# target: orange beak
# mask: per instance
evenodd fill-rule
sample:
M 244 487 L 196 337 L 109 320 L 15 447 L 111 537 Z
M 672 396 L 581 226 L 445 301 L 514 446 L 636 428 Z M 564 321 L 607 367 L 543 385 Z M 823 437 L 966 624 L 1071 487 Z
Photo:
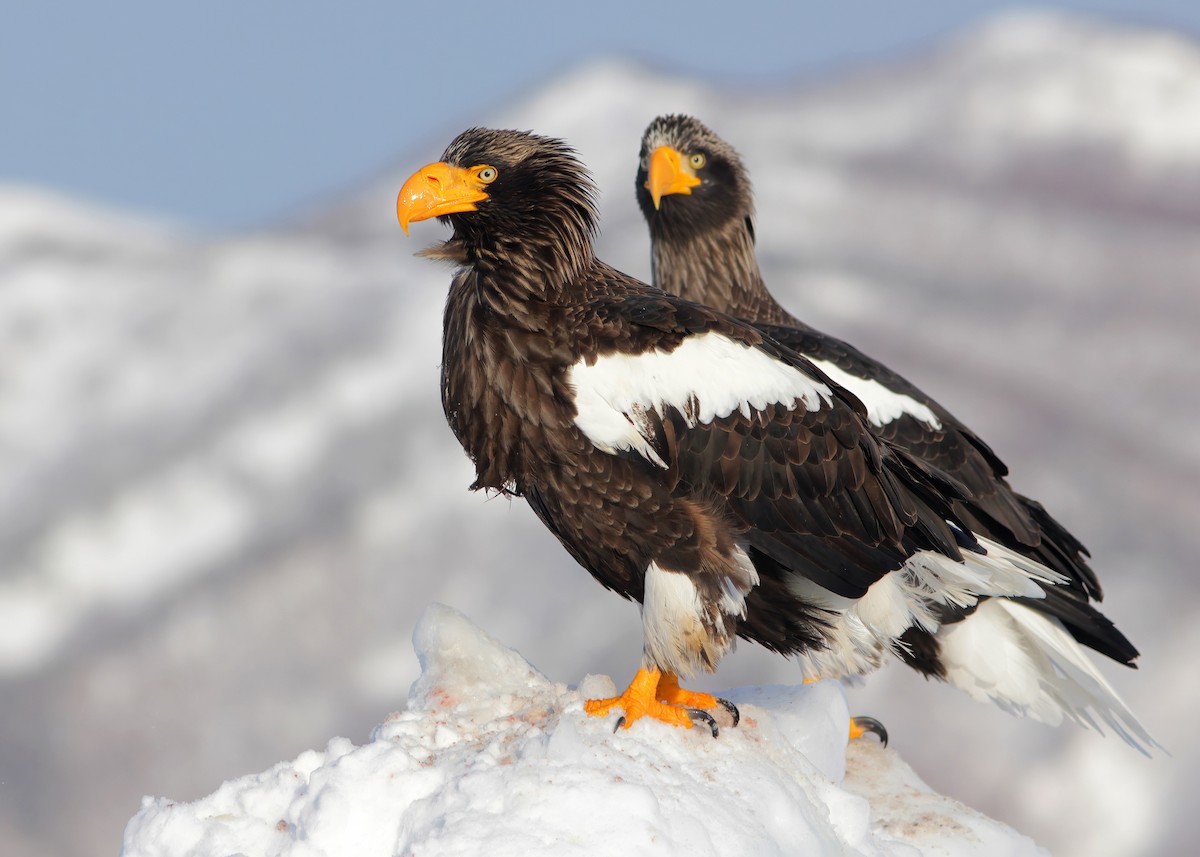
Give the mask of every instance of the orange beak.
M 656 210 L 660 207 L 660 201 L 663 196 L 671 194 L 691 194 L 691 188 L 701 184 L 701 180 L 697 178 L 693 170 L 684 164 L 682 156 L 676 149 L 668 146 L 660 146 L 651 153 L 648 170 L 648 178 L 645 184 L 650 193 Z
M 489 197 L 483 190 L 484 184 L 466 169 L 439 162 L 430 164 L 416 171 L 404 184 L 398 194 L 396 206 L 398 221 L 407 235 L 409 223 L 453 213 L 478 210 L 475 204 Z

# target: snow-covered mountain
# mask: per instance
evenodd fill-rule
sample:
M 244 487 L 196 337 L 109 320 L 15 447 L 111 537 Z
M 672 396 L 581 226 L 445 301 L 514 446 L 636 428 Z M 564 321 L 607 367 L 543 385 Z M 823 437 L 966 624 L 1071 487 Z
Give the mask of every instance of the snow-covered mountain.
M 0 188 L 0 838 L 8 855 L 82 855 L 113 842 L 143 793 L 189 799 L 338 735 L 365 737 L 419 674 L 408 641 L 420 610 L 439 600 L 478 618 L 557 681 L 573 684 L 592 671 L 627 679 L 639 657 L 637 611 L 595 586 L 519 503 L 467 494 L 472 472 L 441 418 L 437 386 L 441 310 L 450 271 L 410 255 L 442 234 L 435 224 L 418 224 L 406 240 L 391 215 L 399 180 L 440 154 L 454 127 L 365 186 L 270 231 L 205 239 L 21 188 Z M 649 243 L 632 192 L 639 137 L 658 112 L 692 112 L 740 148 L 757 187 L 759 245 L 768 281 L 791 310 L 892 364 L 950 406 L 1008 461 L 1017 488 L 1040 499 L 1090 545 L 1107 594 L 1105 609 L 1143 650 L 1141 670 L 1106 672 L 1173 757 L 1145 761 L 1113 738 L 1019 721 L 891 668 L 851 693 L 851 709 L 883 718 L 902 754 L 932 787 L 1013 825 L 1062 856 L 1182 853 L 1191 836 L 1186 795 L 1200 790 L 1200 753 L 1187 725 L 1200 715 L 1191 654 L 1200 643 L 1200 579 L 1191 572 L 1200 549 L 1200 397 L 1193 393 L 1200 362 L 1200 241 L 1200 46 L 1175 36 L 1030 14 L 1004 19 L 928 55 L 828 83 L 749 92 L 717 89 L 617 61 L 588 66 L 518 102 L 460 122 L 530 128 L 570 139 L 602 187 L 603 258 L 645 278 Z M 707 687 L 795 681 L 791 664 L 744 645 Z
M 362 747 L 342 738 L 265 771 L 228 781 L 207 798 L 187 803 L 149 796 L 126 828 L 122 857 L 225 857 L 230 854 L 272 855 L 351 854 L 360 857 L 437 854 L 443 857 L 560 857 L 564 855 L 821 855 L 991 857 L 1047 855 L 1032 841 L 950 799 L 934 794 L 897 755 L 868 739 L 846 747 L 848 708 L 836 682 L 743 689 L 731 694 L 744 712 L 742 722 L 713 738 L 703 728 L 690 733 L 657 723 L 614 734 L 609 724 L 583 713 L 582 697 L 615 693 L 609 677 L 589 676 L 578 690 L 548 680 L 516 653 L 491 640 L 460 613 L 435 604 L 422 617 L 413 636 L 423 673 L 413 687 L 406 710 L 391 714 Z

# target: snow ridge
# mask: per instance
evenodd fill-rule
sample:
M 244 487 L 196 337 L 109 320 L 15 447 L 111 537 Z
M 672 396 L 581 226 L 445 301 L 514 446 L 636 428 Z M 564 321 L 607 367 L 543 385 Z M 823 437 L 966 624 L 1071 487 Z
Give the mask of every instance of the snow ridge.
M 589 676 L 578 690 L 551 681 L 447 606 L 428 607 L 413 636 L 423 673 L 411 690 L 407 712 L 392 714 L 361 748 L 342 738 L 258 774 L 230 780 L 211 795 L 188 805 L 149 797 L 125 830 L 123 856 L 261 854 L 447 855 L 506 857 L 567 854 L 724 855 L 892 855 L 1045 854 L 1032 841 L 928 789 L 895 754 L 870 741 L 856 741 L 847 754 L 845 734 L 848 714 L 840 686 L 831 681 L 808 686 L 748 688 L 729 694 L 742 707 L 742 723 L 713 739 L 701 730 L 686 731 L 646 721 L 613 734 L 610 720 L 591 719 L 582 711 L 581 696 L 612 693 L 610 679 Z

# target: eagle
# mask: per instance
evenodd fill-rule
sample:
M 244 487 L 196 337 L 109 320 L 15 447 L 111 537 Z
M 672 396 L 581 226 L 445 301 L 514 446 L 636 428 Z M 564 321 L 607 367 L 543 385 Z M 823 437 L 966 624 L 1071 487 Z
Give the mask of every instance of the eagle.
M 621 695 L 585 702 L 586 712 L 599 717 L 619 709 L 618 728 L 646 717 L 685 727 L 699 722 L 718 734 L 712 714 L 724 701 L 681 687 L 680 680 L 713 669 L 739 636 L 805 660 L 817 675 L 860 675 L 902 648 L 910 627 L 936 633 L 942 613 L 997 599 L 1023 636 L 1009 640 L 998 621 L 979 661 L 994 673 L 1013 673 L 1040 688 L 1041 702 L 1084 722 L 1104 721 L 1137 746 L 1151 738 L 1062 627 L 1015 598 L 1037 599 L 1070 582 L 1065 575 L 982 536 L 954 509 L 970 496 L 960 481 L 873 432 L 864 403 L 811 361 L 747 322 L 641 282 L 600 261 L 593 250 L 598 221 L 593 180 L 572 149 L 561 140 L 520 131 L 471 128 L 454 139 L 437 161 L 417 170 L 398 192 L 397 215 L 402 227 L 436 216 L 453 227 L 449 240 L 422 253 L 457 265 L 445 306 L 441 390 L 446 420 L 476 469 L 472 487 L 522 497 L 577 562 L 606 588 L 642 604 L 641 666 Z M 1008 648 L 1027 647 L 1019 658 L 1006 658 Z
M 1138 650 L 1091 602 L 1102 600 L 1102 591 L 1082 543 L 1035 501 L 1014 491 L 1007 481 L 1008 468 L 983 440 L 942 405 L 898 373 L 849 344 L 800 321 L 780 305 L 766 287 L 756 259 L 752 189 L 747 170 L 735 149 L 700 121 L 684 114 L 654 118 L 643 135 L 635 184 L 638 203 L 650 229 L 654 285 L 746 320 L 806 358 L 865 402 L 873 434 L 956 479 L 967 491 L 954 504 L 955 514 L 977 533 L 1025 558 L 1054 569 L 1067 579 L 1038 599 L 1021 598 L 1021 603 L 1061 624 L 1080 643 L 1124 665 L 1133 666 Z M 940 627 L 935 634 L 918 627 L 910 629 L 897 653 L 908 664 L 928 677 L 950 681 L 973 695 L 1056 723 L 1054 711 L 1045 712 L 1017 689 L 984 680 L 959 664 L 968 653 L 958 651 L 977 626 L 990 622 L 1001 606 L 972 607 L 939 611 Z

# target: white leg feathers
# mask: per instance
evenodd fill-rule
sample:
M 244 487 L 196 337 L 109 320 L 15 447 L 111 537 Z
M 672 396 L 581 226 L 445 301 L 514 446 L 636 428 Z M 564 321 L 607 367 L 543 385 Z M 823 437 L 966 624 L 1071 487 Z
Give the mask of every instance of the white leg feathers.
M 663 567 L 652 561 L 646 569 L 642 612 L 644 655 L 647 665 L 686 677 L 700 670 L 713 671 L 722 656 L 733 647 L 737 619 L 746 615 L 746 594 L 759 582 L 758 572 L 741 547 L 733 549 L 725 570 L 707 570 L 706 574 L 696 577 Z

